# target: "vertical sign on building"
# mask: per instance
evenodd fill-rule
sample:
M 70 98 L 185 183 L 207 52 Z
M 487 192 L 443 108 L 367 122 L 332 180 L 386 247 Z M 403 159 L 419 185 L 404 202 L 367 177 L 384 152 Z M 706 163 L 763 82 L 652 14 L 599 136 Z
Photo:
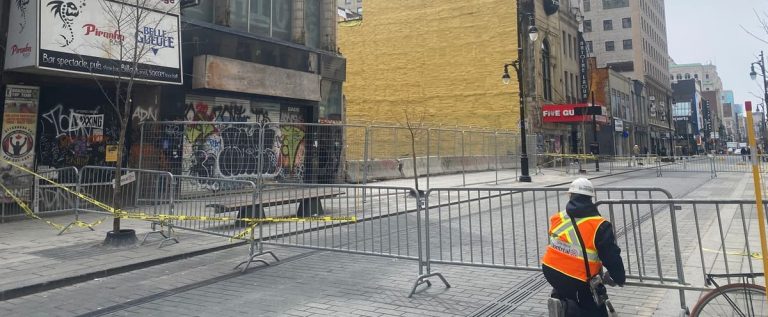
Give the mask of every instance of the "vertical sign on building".
M 580 100 L 582 103 L 586 103 L 589 96 L 588 68 L 588 49 L 585 41 L 582 32 L 578 32 L 579 54 L 579 64 L 580 96 Z
M 4 69 L 15 69 L 27 67 L 35 65 L 37 50 L 36 36 L 38 27 L 37 22 L 37 17 L 39 1 L 11 1 L 8 20 L 7 43 L 5 53 L 5 58 Z
M 38 107 L 39 93 L 39 87 L 8 85 L 5 92 L 4 113 L 0 138 L 0 180 L 7 186 L 9 185 L 16 188 L 24 187 L 29 188 L 24 182 L 30 183 L 31 178 L 21 177 L 24 173 L 6 163 L 10 162 L 33 170 L 34 161 L 35 137 Z M 7 201 L 8 197 L 3 197 L 2 201 Z

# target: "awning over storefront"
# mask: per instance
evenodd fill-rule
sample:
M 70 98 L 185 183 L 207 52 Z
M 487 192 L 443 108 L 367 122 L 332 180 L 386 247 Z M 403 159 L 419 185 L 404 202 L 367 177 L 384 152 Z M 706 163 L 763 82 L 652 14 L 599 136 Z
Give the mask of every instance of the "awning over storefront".
M 589 104 L 585 103 L 579 104 L 567 104 L 545 105 L 542 106 L 542 115 L 544 123 L 571 123 L 592 122 L 593 112 L 595 115 L 595 120 L 598 124 L 605 125 L 610 124 L 610 119 L 604 115 L 607 111 L 603 106 L 597 105 L 593 107 Z

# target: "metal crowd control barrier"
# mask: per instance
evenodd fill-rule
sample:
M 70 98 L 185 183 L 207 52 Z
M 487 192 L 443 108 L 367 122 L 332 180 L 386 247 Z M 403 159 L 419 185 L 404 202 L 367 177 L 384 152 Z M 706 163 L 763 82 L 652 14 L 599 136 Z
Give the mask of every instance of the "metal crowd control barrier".
M 549 218 L 554 212 L 564 209 L 569 197 L 565 195 L 567 188 L 511 188 L 507 189 L 489 188 L 435 188 L 428 191 L 425 218 L 425 274 L 431 273 L 432 263 L 533 270 L 540 270 L 540 260 L 548 243 Z M 660 247 L 662 242 L 657 229 L 661 225 L 659 217 L 675 217 L 669 213 L 660 214 L 667 205 L 635 204 L 617 208 L 602 209 L 601 213 L 611 221 L 624 252 L 625 266 L 629 277 L 643 281 L 676 282 L 684 284 L 681 259 L 675 256 L 681 250 L 676 231 L 666 233 L 672 246 L 667 248 Z M 597 188 L 597 199 L 624 198 L 641 199 L 672 199 L 671 193 L 659 188 Z M 666 260 L 672 261 L 672 267 L 666 267 Z
M 654 240 L 662 250 L 668 247 L 670 236 L 677 241 L 676 245 L 687 246 L 683 249 L 675 248 L 675 253 L 663 257 L 657 261 L 657 271 L 677 272 L 677 276 L 665 274 L 663 279 L 654 279 L 642 278 L 627 284 L 639 286 L 680 290 L 681 309 L 685 310 L 685 291 L 692 291 L 688 296 L 698 299 L 698 292 L 710 290 L 710 286 L 706 284 L 704 277 L 707 273 L 763 273 L 760 249 L 760 243 L 757 232 L 759 224 L 756 215 L 756 204 L 754 200 L 704 200 L 682 199 L 605 199 L 597 202 L 597 205 L 609 208 L 612 217 L 621 211 L 643 206 L 663 206 L 651 228 L 645 228 L 639 231 L 653 234 Z M 752 283 L 763 284 L 763 277 L 754 279 Z M 644 270 L 640 265 L 634 271 Z
M 105 203 L 115 208 L 129 212 L 141 212 L 151 215 L 174 215 L 174 205 L 172 189 L 173 177 L 169 172 L 128 168 L 121 169 L 121 199 L 118 203 L 114 201 L 114 183 L 116 172 L 114 167 L 86 166 L 81 169 L 77 191 L 82 194 L 97 201 Z M 173 222 L 169 220 L 165 222 L 151 222 L 151 231 L 146 234 L 142 240 L 142 245 L 151 234 L 159 234 L 162 238 L 159 247 L 170 241 L 178 243 L 178 239 L 173 236 Z M 113 216 L 113 211 L 105 210 L 92 202 L 77 198 L 77 213 L 85 212 Z
M 450 286 L 440 273 L 423 274 L 423 251 L 422 196 L 415 189 L 407 187 L 398 187 L 343 185 L 275 184 L 264 184 L 255 211 L 262 212 L 267 217 L 356 217 L 356 221 L 352 223 L 331 221 L 289 222 L 266 223 L 260 226 L 261 241 L 265 244 L 289 246 L 377 256 L 419 261 L 419 274 L 411 291 L 412 296 L 417 287 L 425 283 L 431 285 L 427 278 L 437 276 L 449 287 Z
M 174 184 L 173 192 L 174 202 L 174 213 L 179 216 L 198 217 L 224 217 L 231 218 L 231 220 L 202 220 L 180 221 L 175 224 L 175 228 L 230 238 L 237 237 L 245 232 L 244 239 L 249 242 L 249 254 L 246 260 L 239 263 L 236 268 L 244 264 L 243 271 L 247 269 L 252 262 L 260 262 L 269 266 L 268 262 L 255 258 L 264 255 L 271 255 L 275 260 L 280 261 L 272 251 L 264 251 L 261 241 L 262 237 L 263 224 L 251 224 L 235 219 L 240 218 L 261 218 L 259 207 L 261 200 L 257 184 L 251 181 L 187 176 L 173 176 Z
M 513 177 L 498 171 L 518 169 L 519 165 L 519 136 L 511 133 L 487 130 L 470 130 L 417 127 L 412 130 L 401 126 L 375 126 L 274 122 L 263 120 L 259 122 L 172 121 L 143 122 L 140 126 L 139 150 L 130 158 L 130 167 L 168 171 L 175 175 L 193 176 L 207 178 L 266 178 L 295 183 L 366 183 L 370 180 L 410 178 L 416 174 L 429 185 L 431 176 L 462 173 L 466 184 L 466 172 L 495 171 L 496 179 Z M 528 140 L 529 166 L 537 166 L 536 147 L 536 135 L 531 135 Z M 411 131 L 415 140 L 411 143 Z
M 700 156 L 682 157 L 672 161 L 664 161 L 658 158 L 655 163 L 657 172 L 657 177 L 663 177 L 664 173 L 709 173 L 711 178 L 717 178 L 717 172 L 714 163 L 713 158 L 705 155 L 706 156 Z
M 4 185 L 18 198 L 27 203 L 30 208 L 32 213 L 39 216 L 62 213 L 75 212 L 77 201 L 74 196 L 61 188 L 53 185 L 46 181 L 34 175 L 23 175 L 4 180 Z M 64 168 L 54 169 L 38 172 L 37 174 L 55 182 L 74 191 L 77 185 L 79 173 L 76 167 L 66 167 Z M 0 192 L 0 222 L 4 222 L 8 218 L 23 217 L 26 213 L 21 206 L 17 204 L 4 192 Z M 59 234 L 63 233 L 68 227 L 67 225 Z

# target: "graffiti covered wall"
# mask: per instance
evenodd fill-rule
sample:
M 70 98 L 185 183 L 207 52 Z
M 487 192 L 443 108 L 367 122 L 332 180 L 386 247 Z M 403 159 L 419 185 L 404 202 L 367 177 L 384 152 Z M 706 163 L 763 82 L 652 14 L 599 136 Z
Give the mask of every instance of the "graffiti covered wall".
M 305 123 L 304 114 L 301 108 L 284 106 L 274 103 L 227 98 L 188 96 L 183 119 L 201 124 L 170 125 L 165 128 L 165 133 L 171 140 L 176 135 L 183 134 L 181 174 L 202 177 L 218 177 L 229 178 L 256 177 L 261 173 L 275 176 L 282 181 L 300 181 L 303 176 L 304 146 L 305 128 L 300 126 L 269 125 L 274 122 L 282 122 Z M 260 142 L 259 137 L 264 126 L 264 141 Z M 264 161 L 259 171 L 259 158 Z M 176 148 L 173 143 L 167 147 Z
M 100 92 L 96 91 L 78 89 L 76 94 L 66 87 L 46 87 L 41 90 L 40 113 L 38 120 L 39 143 L 37 161 L 38 169 L 48 167 L 56 168 L 70 166 L 80 168 L 86 165 L 109 165 L 105 160 L 106 144 L 116 144 L 119 136 L 119 127 L 113 111 L 111 107 Z

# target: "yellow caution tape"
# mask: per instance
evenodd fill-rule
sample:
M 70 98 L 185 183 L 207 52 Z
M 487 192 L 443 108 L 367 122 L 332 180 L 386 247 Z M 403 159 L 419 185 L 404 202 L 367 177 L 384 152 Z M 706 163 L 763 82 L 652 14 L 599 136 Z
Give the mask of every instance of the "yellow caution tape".
M 26 203 L 17 196 L 9 189 L 0 182 L 0 185 L 7 195 L 15 201 L 22 209 L 27 216 L 31 218 L 43 221 L 47 224 L 56 229 L 61 230 L 68 229 L 68 227 L 42 218 L 36 215 Z M 88 223 L 81 221 L 76 221 L 71 224 L 82 228 L 91 228 L 102 223 L 104 219 L 98 220 L 92 223 Z
M 328 216 L 324 217 L 277 217 L 255 218 L 218 217 L 174 215 L 158 214 L 149 214 L 142 212 L 131 212 L 120 210 L 71 189 L 26 168 L 8 161 L 2 160 L 6 163 L 24 172 L 39 178 L 73 195 L 97 206 L 108 212 L 112 213 L 115 217 L 123 219 L 133 219 L 163 223 L 174 220 L 177 221 L 241 221 L 249 224 L 249 228 L 232 238 L 241 237 L 247 235 L 258 223 L 291 222 L 357 222 L 356 217 L 332 217 Z M 5 190 L 25 211 L 31 217 L 45 221 L 56 228 L 61 230 L 65 227 L 40 218 L 32 213 L 28 206 L 20 199 L 14 195 L 4 186 L 0 184 Z M 75 222 L 72 224 L 82 227 L 91 227 L 101 223 L 105 220 L 101 220 L 90 224 L 80 221 Z
M 543 153 L 542 155 L 546 156 L 562 158 L 566 158 L 587 159 L 593 159 L 597 158 L 597 156 L 590 154 L 563 154 L 551 153 L 553 154 L 547 153 Z
M 759 252 L 753 252 L 749 253 L 742 251 L 726 251 L 725 254 L 730 255 L 743 256 L 747 256 L 756 259 L 762 259 L 762 254 Z M 702 248 L 703 252 L 704 251 L 715 253 L 722 253 L 722 251 L 721 250 L 717 250 L 705 248 Z

